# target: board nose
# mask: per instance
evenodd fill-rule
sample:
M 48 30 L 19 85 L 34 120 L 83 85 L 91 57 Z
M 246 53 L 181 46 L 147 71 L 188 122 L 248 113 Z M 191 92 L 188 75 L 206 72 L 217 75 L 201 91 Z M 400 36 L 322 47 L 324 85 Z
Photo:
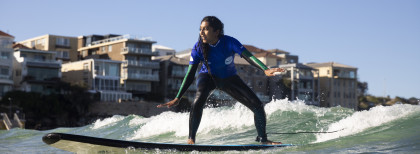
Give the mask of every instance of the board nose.
M 61 136 L 58 134 L 52 133 L 51 133 L 44 135 L 42 138 L 43 142 L 49 145 L 53 144 L 57 142 L 61 139 Z

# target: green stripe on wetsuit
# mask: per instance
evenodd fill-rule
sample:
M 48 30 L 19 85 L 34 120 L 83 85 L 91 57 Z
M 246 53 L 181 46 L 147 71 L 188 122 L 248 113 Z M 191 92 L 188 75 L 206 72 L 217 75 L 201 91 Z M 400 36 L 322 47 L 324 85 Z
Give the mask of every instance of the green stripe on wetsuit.
M 269 68 L 254 56 L 247 50 L 244 50 L 242 53 L 242 57 L 246 60 L 252 65 L 263 70 L 263 71 L 268 69 Z
M 187 91 L 188 88 L 194 80 L 196 69 L 197 71 L 198 65 L 199 64 L 190 64 L 187 72 L 182 83 L 178 93 L 176 97 L 177 98 L 181 98 L 183 94 Z

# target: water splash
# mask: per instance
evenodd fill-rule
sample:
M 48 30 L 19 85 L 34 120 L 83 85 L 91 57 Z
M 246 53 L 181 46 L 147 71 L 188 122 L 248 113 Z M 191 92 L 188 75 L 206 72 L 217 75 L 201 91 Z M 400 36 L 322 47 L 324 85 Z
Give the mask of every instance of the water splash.
M 420 106 L 406 105 L 402 105 L 386 106 L 379 106 L 372 108 L 368 111 L 364 111 L 356 112 L 350 116 L 339 121 L 333 123 L 329 125 L 328 130 L 329 131 L 344 129 L 344 130 L 335 133 L 327 134 L 318 134 L 316 142 L 323 142 L 329 140 L 351 135 L 356 134 L 362 132 L 367 129 L 379 126 L 384 124 L 404 117 L 408 115 L 416 112 L 420 112 Z

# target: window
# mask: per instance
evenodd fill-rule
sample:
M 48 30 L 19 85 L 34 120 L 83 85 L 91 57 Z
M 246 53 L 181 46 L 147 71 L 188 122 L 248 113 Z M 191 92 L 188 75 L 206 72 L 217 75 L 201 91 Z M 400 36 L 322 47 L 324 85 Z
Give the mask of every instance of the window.
M 9 68 L 2 67 L 1 69 L 0 67 L 0 75 L 9 75 Z
M 105 46 L 103 46 L 102 48 L 101 46 L 101 51 L 104 52 L 105 52 Z
M 63 51 L 63 58 L 69 58 L 69 54 L 68 51 Z
M 109 45 L 108 48 L 108 52 L 111 52 L 112 50 L 112 45 Z
M 70 42 L 68 38 L 62 38 L 58 37 L 60 38 L 56 38 L 56 45 L 68 47 L 70 46 Z
M 18 78 L 21 74 L 21 70 L 16 70 L 15 73 L 15 74 Z
M 355 78 L 355 72 L 354 71 L 350 71 L 349 76 L 351 78 Z
M 35 47 L 35 41 L 31 41 L 31 47 Z
M 95 67 L 95 74 L 98 75 L 103 75 L 100 65 L 96 64 Z
M 44 45 L 45 41 L 44 37 L 43 39 L 36 40 L 36 44 L 39 45 Z
M 84 63 L 83 69 L 84 71 L 88 71 L 89 69 L 89 64 L 88 63 Z
M 10 57 L 10 52 L 1 52 L 1 56 L 0 59 L 9 59 Z
M 45 61 L 46 59 L 47 58 L 43 55 L 35 55 L 34 58 L 35 60 L 40 61 Z

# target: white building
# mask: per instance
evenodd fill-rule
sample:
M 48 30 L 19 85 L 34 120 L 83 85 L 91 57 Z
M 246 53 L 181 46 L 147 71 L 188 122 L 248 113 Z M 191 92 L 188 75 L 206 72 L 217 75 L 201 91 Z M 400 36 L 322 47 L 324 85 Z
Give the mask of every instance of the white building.
M 62 80 L 70 83 L 75 84 L 86 86 L 91 93 L 99 93 L 101 101 L 111 102 L 115 102 L 121 100 L 128 100 L 132 99 L 132 94 L 126 92 L 121 83 L 121 66 L 123 62 L 119 61 L 100 59 L 88 59 L 85 60 L 63 64 L 62 69 L 63 76 Z
M 173 49 L 165 46 L 159 45 L 153 45 L 152 48 L 152 52 L 157 53 L 157 56 L 164 56 L 175 55 L 175 52 L 177 52 Z M 155 56 L 151 58 L 153 59 L 151 60 L 154 60 L 156 56 Z
M 13 36 L 1 31 L 0 32 L 0 100 L 1 100 L 5 93 L 12 90 L 13 84 L 13 80 L 12 76 L 13 70 L 13 52 L 12 45 L 14 40 Z
M 56 60 L 56 52 L 52 51 L 45 51 L 30 49 L 16 48 L 14 53 L 13 68 L 13 77 L 15 89 L 28 92 L 37 92 L 45 94 L 50 94 L 50 92 L 54 90 L 52 87 L 56 82 L 60 80 L 61 76 L 61 70 L 62 60 Z

